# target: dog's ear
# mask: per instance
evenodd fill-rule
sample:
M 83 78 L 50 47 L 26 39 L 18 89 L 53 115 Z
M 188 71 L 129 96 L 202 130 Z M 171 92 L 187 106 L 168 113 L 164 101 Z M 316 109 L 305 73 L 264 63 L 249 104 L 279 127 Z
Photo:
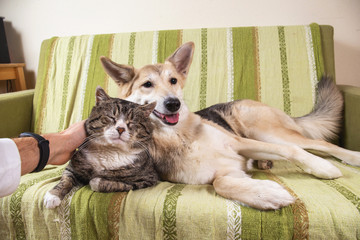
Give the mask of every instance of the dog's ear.
M 96 104 L 97 106 L 100 102 L 110 100 L 110 98 L 104 90 L 104 89 L 99 86 L 96 89 L 96 94 L 95 92 L 96 100 Z
M 175 67 L 178 72 L 182 74 L 186 77 L 188 73 L 192 60 L 194 52 L 194 43 L 192 42 L 187 42 L 178 48 L 166 61 L 168 61 L 172 63 Z
M 105 71 L 115 82 L 119 85 L 130 82 L 134 77 L 135 75 L 135 71 L 134 67 L 128 65 L 118 64 L 109 59 L 109 58 L 103 56 L 99 58 Z

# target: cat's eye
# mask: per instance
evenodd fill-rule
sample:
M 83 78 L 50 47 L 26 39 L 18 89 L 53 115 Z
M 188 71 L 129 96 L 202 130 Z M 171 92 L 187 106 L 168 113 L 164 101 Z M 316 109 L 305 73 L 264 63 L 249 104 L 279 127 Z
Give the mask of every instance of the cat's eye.
M 170 81 L 171 84 L 174 85 L 177 83 L 177 79 L 175 78 L 171 78 Z
M 142 85 L 146 88 L 149 88 L 153 86 L 152 83 L 153 82 L 148 81 L 146 82 Z
M 112 123 L 116 123 L 116 118 L 112 116 L 103 115 L 100 119 L 100 121 L 104 124 L 108 124 L 112 122 Z
M 126 123 L 128 128 L 131 129 L 132 128 L 134 124 L 132 122 L 128 122 Z

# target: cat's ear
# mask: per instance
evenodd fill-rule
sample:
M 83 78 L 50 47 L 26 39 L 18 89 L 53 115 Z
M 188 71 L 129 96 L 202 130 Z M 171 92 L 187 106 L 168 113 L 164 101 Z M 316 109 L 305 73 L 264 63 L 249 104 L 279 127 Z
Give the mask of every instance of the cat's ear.
M 110 98 L 104 90 L 104 89 L 99 86 L 96 89 L 96 104 L 97 106 L 100 102 L 110 100 Z
M 150 116 L 151 112 L 152 113 L 156 106 L 156 102 L 152 102 L 152 103 L 144 105 L 141 105 L 140 107 L 144 113 L 144 114 L 146 117 Z
M 118 85 L 122 85 L 122 84 L 130 82 L 134 77 L 135 75 L 135 71 L 134 67 L 127 65 L 119 64 L 114 62 L 108 58 L 103 56 L 99 58 L 105 71 Z

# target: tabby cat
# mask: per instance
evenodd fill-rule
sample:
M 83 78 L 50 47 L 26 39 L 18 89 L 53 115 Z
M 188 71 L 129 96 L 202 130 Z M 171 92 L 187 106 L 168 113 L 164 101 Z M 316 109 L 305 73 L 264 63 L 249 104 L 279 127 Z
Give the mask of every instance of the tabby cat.
M 150 116 L 156 105 L 156 103 L 141 105 L 123 100 L 109 97 L 101 87 L 96 88 L 96 104 L 93 108 L 89 117 L 85 123 L 85 129 L 87 134 L 87 138 L 74 154 L 67 167 L 64 171 L 60 181 L 54 188 L 47 192 L 44 198 L 44 205 L 48 208 L 54 208 L 59 205 L 66 194 L 75 186 L 81 186 L 88 183 L 93 191 L 104 192 L 127 191 L 152 186 L 157 182 L 158 176 L 154 168 L 153 161 L 148 150 L 153 145 L 152 136 L 153 126 L 150 120 Z

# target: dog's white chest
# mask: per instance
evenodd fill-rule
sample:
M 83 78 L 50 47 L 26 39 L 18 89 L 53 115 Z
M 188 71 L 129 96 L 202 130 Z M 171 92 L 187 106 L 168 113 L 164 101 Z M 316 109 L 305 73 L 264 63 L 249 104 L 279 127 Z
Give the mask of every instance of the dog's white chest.
M 228 143 L 229 141 L 229 136 L 210 125 L 204 124 L 203 131 L 197 140 L 194 141 L 191 146 L 191 150 L 186 158 L 190 161 L 182 166 L 185 166 L 183 174 L 179 174 L 183 179 L 184 182 L 198 184 L 205 184 L 212 183 L 217 173 L 218 169 L 228 168 L 229 169 L 241 169 L 244 158 L 235 152 Z

